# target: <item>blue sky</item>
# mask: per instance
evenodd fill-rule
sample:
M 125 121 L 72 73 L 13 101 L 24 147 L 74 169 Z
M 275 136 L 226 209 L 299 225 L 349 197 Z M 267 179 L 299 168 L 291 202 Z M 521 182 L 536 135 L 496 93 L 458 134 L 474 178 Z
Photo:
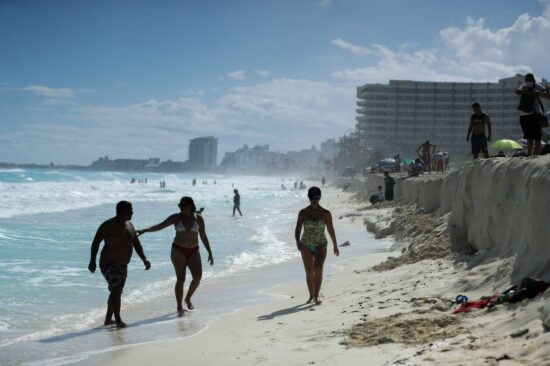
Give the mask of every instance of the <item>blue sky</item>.
M 457 1 L 400 0 L 370 1 L 346 0 L 242 1 L 164 1 L 0 0 L 0 161 L 25 162 L 88 163 L 98 156 L 107 154 L 113 157 L 157 157 L 186 160 L 188 139 L 204 135 L 216 135 L 220 140 L 220 153 L 246 143 L 270 144 L 273 150 L 301 149 L 347 132 L 355 125 L 355 86 L 368 82 L 386 82 L 391 79 L 452 80 L 492 80 L 531 70 L 537 75 L 548 75 L 549 49 L 545 45 L 550 34 L 550 14 L 548 2 L 531 0 Z

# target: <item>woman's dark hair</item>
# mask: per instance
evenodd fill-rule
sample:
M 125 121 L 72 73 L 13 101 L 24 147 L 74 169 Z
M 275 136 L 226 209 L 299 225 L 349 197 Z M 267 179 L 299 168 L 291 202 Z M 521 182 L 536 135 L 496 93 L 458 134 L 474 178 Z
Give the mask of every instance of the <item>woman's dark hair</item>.
M 314 186 L 308 189 L 308 198 L 311 199 L 320 199 L 321 197 L 321 192 L 320 188 Z
M 525 75 L 525 82 L 535 82 L 535 78 L 533 74 L 531 73 L 529 73 Z
M 180 198 L 180 202 L 178 206 L 181 208 L 184 207 L 190 207 L 192 212 L 195 213 L 196 211 L 196 207 L 194 202 L 192 198 L 188 196 L 187 196 Z

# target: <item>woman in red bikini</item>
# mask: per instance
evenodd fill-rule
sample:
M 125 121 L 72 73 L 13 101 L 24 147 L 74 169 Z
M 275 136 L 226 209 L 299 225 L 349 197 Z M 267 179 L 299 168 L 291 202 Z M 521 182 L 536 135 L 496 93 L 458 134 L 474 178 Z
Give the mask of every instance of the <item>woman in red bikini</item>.
M 177 308 L 178 312 L 183 311 L 182 303 L 187 266 L 192 274 L 192 279 L 185 300 L 188 309 L 193 311 L 194 307 L 191 301 L 191 297 L 199 285 L 202 277 L 202 264 L 200 255 L 198 238 L 199 236 L 208 253 L 208 261 L 211 266 L 214 262 L 208 239 L 206 234 L 204 221 L 201 215 L 196 214 L 196 208 L 192 197 L 182 197 L 179 204 L 180 212 L 172 215 L 159 224 L 137 231 L 138 235 L 148 232 L 153 232 L 162 230 L 172 225 L 174 225 L 176 231 L 171 250 L 171 259 L 176 273 L 177 279 L 175 287 L 175 294 L 177 302 Z

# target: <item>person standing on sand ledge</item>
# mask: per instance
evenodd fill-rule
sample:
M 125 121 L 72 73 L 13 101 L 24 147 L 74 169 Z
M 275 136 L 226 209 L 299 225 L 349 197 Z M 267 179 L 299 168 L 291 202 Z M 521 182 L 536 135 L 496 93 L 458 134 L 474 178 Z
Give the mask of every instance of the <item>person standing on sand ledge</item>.
M 478 158 L 480 152 L 482 152 L 485 158 L 489 158 L 487 142 L 491 140 L 492 128 L 489 115 L 483 113 L 480 104 L 476 102 L 472 104 L 473 114 L 471 115 L 470 122 L 467 134 L 466 141 L 469 141 L 471 135 L 471 149 L 474 160 Z M 488 131 L 488 135 L 485 134 L 486 126 Z
M 187 293 L 185 300 L 188 310 L 195 309 L 190 299 L 198 287 L 202 277 L 202 264 L 200 255 L 198 239 L 199 235 L 208 253 L 208 261 L 210 265 L 214 264 L 213 256 L 206 233 L 204 220 L 201 215 L 197 214 L 194 202 L 191 197 L 182 197 L 179 204 L 180 212 L 171 215 L 161 223 L 152 226 L 148 228 L 136 231 L 140 235 L 145 233 L 159 231 L 173 225 L 176 231 L 171 250 L 171 258 L 177 277 L 175 288 L 175 293 L 177 305 L 177 311 L 182 313 L 183 309 L 182 304 L 187 267 L 192 275 L 192 280 Z
M 333 251 L 336 256 L 340 256 L 330 211 L 320 206 L 321 190 L 317 187 L 311 187 L 308 191 L 308 197 L 310 201 L 310 205 L 299 212 L 298 218 L 295 231 L 295 236 L 297 247 L 301 254 L 306 274 L 306 279 L 309 295 L 308 304 L 314 302 L 318 305 L 321 305 L 320 292 L 323 276 L 323 268 L 327 253 L 327 240 L 325 234 L 325 226 L 327 229 L 333 244 Z M 300 237 L 303 228 L 303 235 Z
M 116 207 L 116 216 L 102 223 L 98 229 L 91 245 L 91 256 L 88 268 L 90 272 L 94 273 L 96 269 L 96 259 L 101 241 L 105 243 L 100 255 L 100 261 L 99 265 L 101 272 L 108 284 L 108 288 L 110 292 L 104 325 L 110 325 L 114 324 L 118 327 L 126 327 L 120 316 L 121 298 L 127 275 L 127 266 L 131 258 L 134 248 L 145 265 L 145 270 L 149 270 L 151 266 L 144 253 L 143 249 L 133 225 L 130 221 L 133 214 L 132 204 L 127 201 L 120 201 Z M 114 314 L 115 320 L 112 319 Z

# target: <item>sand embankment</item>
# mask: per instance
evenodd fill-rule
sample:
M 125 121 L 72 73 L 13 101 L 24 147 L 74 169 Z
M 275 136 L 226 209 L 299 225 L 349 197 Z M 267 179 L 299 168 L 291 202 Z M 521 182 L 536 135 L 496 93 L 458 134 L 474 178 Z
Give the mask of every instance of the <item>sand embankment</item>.
M 536 276 L 550 281 L 550 247 L 548 243 L 550 236 L 550 226 L 545 218 L 550 200 L 550 156 L 534 158 L 494 158 L 470 163 L 444 176 L 428 175 L 416 178 L 396 179 L 395 195 L 400 202 L 414 204 L 424 212 L 441 216 L 449 214 L 448 225 L 455 230 L 463 231 L 469 243 L 478 251 L 500 257 L 513 257 L 514 263 L 511 281 L 516 281 L 526 276 Z M 367 188 L 373 192 L 379 184 L 383 186 L 383 176 L 371 176 L 367 181 Z

